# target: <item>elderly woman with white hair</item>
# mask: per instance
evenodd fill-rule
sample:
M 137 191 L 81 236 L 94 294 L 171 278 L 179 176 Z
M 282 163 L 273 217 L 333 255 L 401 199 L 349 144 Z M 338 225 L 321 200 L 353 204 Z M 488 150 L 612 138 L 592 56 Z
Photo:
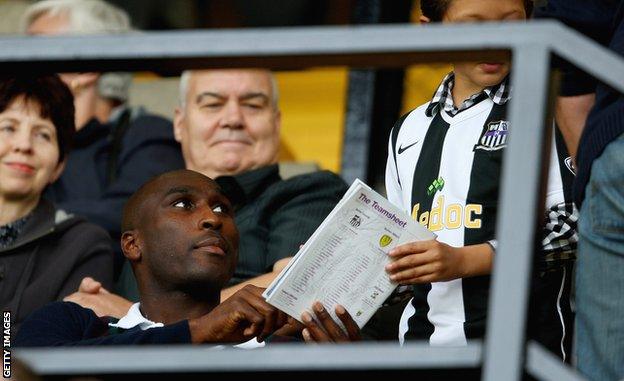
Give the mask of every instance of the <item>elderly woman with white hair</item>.
M 61 78 L 69 85 L 75 98 L 77 135 L 75 148 L 68 158 L 65 173 L 48 191 L 47 196 L 68 211 L 85 216 L 91 221 L 105 228 L 117 242 L 123 205 L 132 193 L 151 177 L 170 170 L 184 168 L 184 163 L 178 143 L 174 140 L 171 122 L 161 117 L 148 114 L 141 108 L 131 108 L 126 104 L 131 76 L 127 73 L 105 73 L 84 72 L 61 74 Z M 129 33 L 131 29 L 129 17 L 124 11 L 101 0 L 45 0 L 33 4 L 24 14 L 22 24 L 24 32 L 34 35 L 96 34 Z M 116 243 L 116 274 L 120 270 L 123 260 L 120 249 Z

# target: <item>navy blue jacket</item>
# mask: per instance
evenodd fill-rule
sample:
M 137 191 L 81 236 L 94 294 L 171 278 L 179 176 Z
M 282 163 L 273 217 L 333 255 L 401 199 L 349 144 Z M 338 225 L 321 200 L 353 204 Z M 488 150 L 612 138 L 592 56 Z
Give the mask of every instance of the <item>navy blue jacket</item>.
M 624 56 L 624 2 L 613 0 L 548 0 L 547 5 L 537 8 L 536 13 L 537 17 L 555 18 L 602 43 L 618 54 Z M 596 102 L 588 117 L 581 139 L 577 153 L 577 174 L 574 190 L 576 203 L 580 206 L 583 200 L 593 161 L 600 156 L 606 146 L 624 132 L 624 97 L 617 91 L 601 83 L 596 86 Z M 574 95 L 594 92 L 594 88 L 587 86 L 587 76 L 573 69 L 567 69 L 563 81 L 564 82 L 562 95 Z M 614 72 L 613 75 L 622 75 Z
M 91 310 L 70 302 L 56 302 L 47 305 L 31 314 L 24 322 L 18 333 L 14 343 L 15 347 L 85 346 L 92 345 L 120 345 L 143 344 L 191 344 L 191 339 L 188 320 L 165 326 L 141 330 L 138 326 L 128 330 L 109 327 L 107 323 L 116 321 L 111 318 L 100 318 Z

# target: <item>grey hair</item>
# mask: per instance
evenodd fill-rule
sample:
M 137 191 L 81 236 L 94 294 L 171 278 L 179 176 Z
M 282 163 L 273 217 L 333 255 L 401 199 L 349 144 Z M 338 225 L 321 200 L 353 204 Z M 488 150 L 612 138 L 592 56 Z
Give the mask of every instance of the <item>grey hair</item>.
M 68 33 L 73 34 L 119 33 L 128 32 L 132 29 L 129 16 L 124 10 L 100 0 L 45 0 L 36 3 L 28 7 L 21 19 L 21 28 L 22 32 L 26 32 L 28 28 L 36 19 L 45 14 L 52 16 L 67 15 L 69 22 L 69 28 Z
M 186 106 L 186 98 L 188 94 L 189 88 L 190 78 L 194 70 L 187 70 L 182 73 L 180 77 L 179 90 L 179 104 L 182 111 Z M 279 88 L 276 79 L 274 75 L 271 71 L 268 71 L 269 76 L 270 80 L 272 97 L 272 106 L 276 112 L 279 110 Z
M 45 0 L 35 3 L 27 8 L 21 20 L 21 29 L 24 34 L 35 20 L 44 15 L 53 17 L 64 16 L 68 17 L 68 34 L 103 34 L 126 33 L 132 30 L 129 16 L 124 10 L 100 0 Z M 110 99 L 116 99 L 123 102 L 127 100 L 132 77 L 130 73 L 103 73 L 98 80 L 97 89 L 100 96 Z

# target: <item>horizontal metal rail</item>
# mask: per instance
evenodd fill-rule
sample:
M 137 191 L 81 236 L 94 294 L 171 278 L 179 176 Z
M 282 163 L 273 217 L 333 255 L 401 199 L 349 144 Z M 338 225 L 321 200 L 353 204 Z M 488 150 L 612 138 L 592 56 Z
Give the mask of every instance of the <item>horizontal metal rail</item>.
M 577 381 L 586 381 L 586 379 L 570 368 L 566 366 L 562 366 L 562 360 L 535 342 L 529 342 L 527 346 L 527 369 L 528 373 L 540 380 L 547 381 L 558 381 L 562 380 Z
M 401 348 L 396 344 L 364 344 L 328 345 L 276 344 L 255 350 L 246 350 L 231 348 L 214 349 L 207 346 L 164 346 L 27 349 L 15 350 L 15 355 L 38 373 L 48 375 L 91 374 L 148 373 L 182 371 L 187 372 L 262 371 L 288 371 L 323 370 L 344 371 L 362 369 L 372 370 L 387 369 L 433 369 L 478 368 L 481 362 L 481 343 L 475 342 L 466 347 L 446 348 L 433 348 L 425 343 L 412 343 Z
M 546 44 L 563 57 L 570 59 L 598 78 L 609 81 L 616 89 L 624 90 L 623 77 L 611 78 L 597 67 L 610 67 L 613 72 L 621 72 L 624 65 L 613 52 L 598 47 L 590 40 L 552 21 L 539 22 L 441 26 L 437 25 L 422 27 L 412 25 L 249 29 L 245 30 L 219 31 L 152 32 L 126 35 L 87 36 L 6 37 L 0 38 L 0 71 L 5 72 L 95 70 L 99 71 L 150 70 L 175 73 L 188 68 L 241 67 L 301 68 L 323 65 L 347 65 L 355 67 L 382 66 L 402 66 L 418 62 L 445 61 L 467 59 L 498 59 L 509 56 L 508 50 L 516 46 L 538 42 Z M 586 56 L 578 52 L 592 52 Z

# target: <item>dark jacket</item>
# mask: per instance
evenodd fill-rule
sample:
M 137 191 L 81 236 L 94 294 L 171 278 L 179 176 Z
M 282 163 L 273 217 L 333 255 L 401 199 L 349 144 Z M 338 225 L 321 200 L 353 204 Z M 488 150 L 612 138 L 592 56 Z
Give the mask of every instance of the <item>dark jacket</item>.
M 174 140 L 172 123 L 160 117 L 139 112 L 138 115 L 131 116 L 127 123 L 114 122 L 103 125 L 93 119 L 77 133 L 73 149 L 68 158 L 65 170 L 60 178 L 50 187 L 46 196 L 62 209 L 85 217 L 90 221 L 106 229 L 114 240 L 117 254 L 117 267 L 124 261 L 118 244 L 123 207 L 128 198 L 144 183 L 152 177 L 171 170 L 185 168 L 179 144 Z M 109 168 L 112 156 L 115 157 L 113 168 Z
M 589 180 L 593 161 L 600 156 L 608 144 L 624 133 L 624 96 L 605 84 L 596 85 L 596 81 L 576 69 L 565 66 L 564 73 L 562 95 L 574 95 L 590 93 L 596 90 L 596 102 L 588 117 L 579 145 L 577 156 L 577 174 L 574 187 L 575 201 L 580 207 L 585 195 L 585 189 Z M 537 16 L 547 18 L 553 18 L 561 21 L 594 39 L 601 44 L 606 45 L 617 54 L 624 56 L 624 2 L 612 0 L 548 0 L 547 4 L 536 9 Z M 614 76 L 622 73 L 613 73 Z
M 102 282 L 105 288 L 112 285 L 112 251 L 110 238 L 104 230 L 79 218 L 66 214 L 63 210 L 58 210 L 49 202 L 42 199 L 27 222 L 18 238 L 12 245 L 0 250 L 0 304 L 3 310 L 11 312 L 12 329 L 17 330 L 24 318 L 35 310 L 52 301 L 59 300 L 76 291 L 83 277 L 90 276 Z
M 347 188 L 346 183 L 338 176 L 328 171 L 319 171 L 293 177 L 285 180 L 280 177 L 277 165 L 270 165 L 232 177 L 224 176 L 216 179 L 232 202 L 236 212 L 235 220 L 240 234 L 239 255 L 235 273 L 229 284 L 233 285 L 249 279 L 272 271 L 274 264 L 281 259 L 293 256 L 298 252 L 299 248 L 312 234 L 340 200 Z
M 188 320 L 165 326 L 141 330 L 139 326 L 126 330 L 108 327 L 108 323 L 117 321 L 108 317 L 99 318 L 92 310 L 84 308 L 74 303 L 58 302 L 47 305 L 30 316 L 15 339 L 14 346 L 19 347 L 79 346 L 98 345 L 162 344 L 191 344 L 191 339 Z

